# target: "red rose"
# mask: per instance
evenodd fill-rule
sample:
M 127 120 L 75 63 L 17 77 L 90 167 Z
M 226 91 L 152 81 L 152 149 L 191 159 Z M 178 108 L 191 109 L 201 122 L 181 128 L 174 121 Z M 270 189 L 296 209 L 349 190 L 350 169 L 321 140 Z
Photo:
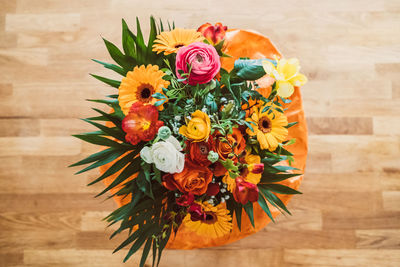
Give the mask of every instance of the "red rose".
M 177 199 L 176 198 L 176 203 L 181 206 L 187 206 L 191 205 L 194 201 L 194 195 L 190 193 L 189 193 L 182 195 L 182 196 Z
M 220 190 L 219 185 L 216 183 L 210 183 L 208 186 L 206 194 L 209 196 L 214 196 L 218 194 Z
M 208 142 L 193 142 L 187 141 L 186 143 L 187 147 L 188 155 L 192 162 L 196 163 L 202 166 L 208 166 L 212 164 L 213 163 L 208 160 L 208 153 L 214 149 L 214 143 L 213 138 L 208 138 Z
M 236 201 L 244 205 L 248 203 L 249 201 L 252 202 L 258 202 L 259 192 L 257 185 L 244 181 L 241 177 L 237 177 L 236 180 L 236 187 L 234 193 L 233 191 L 234 198 Z

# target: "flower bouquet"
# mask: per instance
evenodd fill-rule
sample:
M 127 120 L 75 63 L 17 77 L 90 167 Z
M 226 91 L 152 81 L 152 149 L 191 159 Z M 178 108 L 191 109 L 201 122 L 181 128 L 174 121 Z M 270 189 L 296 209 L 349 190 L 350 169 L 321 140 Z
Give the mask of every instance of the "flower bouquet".
M 122 20 L 122 51 L 110 42 L 104 39 L 105 44 L 115 64 L 93 60 L 123 76 L 120 81 L 93 75 L 92 76 L 118 90 L 104 99 L 88 100 L 107 105 L 108 110 L 94 109 L 99 115 L 83 120 L 97 127 L 97 131 L 75 135 L 84 141 L 104 147 L 100 151 L 72 165 L 76 166 L 90 164 L 78 173 L 100 167 L 100 176 L 88 185 L 103 181 L 107 186 L 98 196 L 107 193 L 117 201 L 119 207 L 105 218 L 111 226 L 119 222 L 119 227 L 111 237 L 126 231 L 127 237 L 114 251 L 129 247 L 125 261 L 143 247 L 140 266 L 144 266 L 151 249 L 153 265 L 158 265 L 162 252 L 166 247 L 184 249 L 221 245 L 234 241 L 257 231 L 281 212 L 290 213 L 286 207 L 290 195 L 297 194 L 306 155 L 306 131 L 299 89 L 308 80 L 299 71 L 300 67 L 297 59 L 284 59 L 266 37 L 250 31 L 229 30 L 220 23 L 213 25 L 207 23 L 196 29 L 182 29 L 168 23 L 168 28 L 161 22 L 157 23 L 151 16 L 149 39 L 145 43 L 138 19 L 135 35 Z

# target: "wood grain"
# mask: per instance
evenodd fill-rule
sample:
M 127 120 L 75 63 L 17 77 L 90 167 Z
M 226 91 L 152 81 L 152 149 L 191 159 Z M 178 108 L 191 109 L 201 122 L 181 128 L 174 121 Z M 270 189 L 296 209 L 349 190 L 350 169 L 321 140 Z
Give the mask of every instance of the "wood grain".
M 102 219 L 115 208 L 114 203 L 92 198 L 102 186 L 86 187 L 87 182 L 96 177 L 96 171 L 78 176 L 66 166 L 99 149 L 72 138 L 72 134 L 92 129 L 78 118 L 94 115 L 90 104 L 84 99 L 101 97 L 116 91 L 89 77 L 88 73 L 95 73 L 113 78 L 119 78 L 89 60 L 93 58 L 110 61 L 100 36 L 121 45 L 121 17 L 134 27 L 135 15 L 142 19 L 145 33 L 150 29 L 146 22 L 149 15 L 174 20 L 178 26 L 195 28 L 205 22 L 222 22 L 232 28 L 250 28 L 268 35 L 285 56 L 299 58 L 310 81 L 302 90 L 309 131 L 309 154 L 305 179 L 300 189 L 304 194 L 293 198 L 289 206 L 294 216 L 279 216 L 277 222 L 254 235 L 223 247 L 186 251 L 166 250 L 161 266 L 320 266 L 400 266 L 400 2 L 395 0 L 313 1 L 309 0 L 267 1 L 210 0 L 194 1 L 177 0 L 152 2 L 133 0 L 0 0 L 0 266 L 137 266 L 139 259 L 138 254 L 126 265 L 122 264 L 124 252 L 112 255 L 112 251 L 123 236 L 109 242 L 108 237 L 114 228 L 108 229 Z

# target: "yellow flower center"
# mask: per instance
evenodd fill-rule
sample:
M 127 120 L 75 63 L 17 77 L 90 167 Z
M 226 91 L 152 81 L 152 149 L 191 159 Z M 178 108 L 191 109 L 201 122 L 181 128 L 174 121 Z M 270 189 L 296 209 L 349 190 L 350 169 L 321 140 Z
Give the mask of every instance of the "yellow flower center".
M 144 130 L 146 130 L 150 128 L 151 123 L 148 121 L 144 121 L 142 124 L 143 131 Z

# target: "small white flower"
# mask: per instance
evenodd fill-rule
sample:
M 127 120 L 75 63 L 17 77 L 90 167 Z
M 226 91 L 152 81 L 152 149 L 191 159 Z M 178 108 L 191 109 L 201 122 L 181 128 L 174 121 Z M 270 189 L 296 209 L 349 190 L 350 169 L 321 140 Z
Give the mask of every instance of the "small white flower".
M 173 118 L 177 121 L 180 121 L 181 120 L 181 116 L 179 115 L 177 115 Z
M 225 188 L 221 188 L 220 191 L 221 193 L 225 193 L 226 191 L 226 189 Z
M 221 203 L 224 203 L 225 202 L 225 198 L 221 198 Z
M 228 195 L 226 195 L 225 198 L 227 200 L 231 197 Z
M 145 147 L 141 150 L 140 155 L 143 160 L 147 163 L 155 163 L 156 168 L 164 172 L 171 173 L 178 173 L 183 171 L 184 165 L 184 154 L 180 152 L 182 148 L 178 140 L 175 137 L 171 136 L 164 141 L 161 141 L 154 144 L 150 147 Z

